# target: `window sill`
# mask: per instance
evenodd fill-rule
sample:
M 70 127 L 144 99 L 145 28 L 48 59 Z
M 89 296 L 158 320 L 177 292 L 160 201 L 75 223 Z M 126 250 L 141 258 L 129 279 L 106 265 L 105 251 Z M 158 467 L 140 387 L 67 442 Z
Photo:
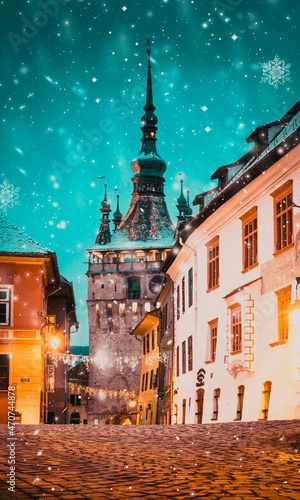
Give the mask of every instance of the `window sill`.
M 235 351 L 230 352 L 230 355 L 234 355 L 242 353 L 242 348 L 241 350 Z
M 287 340 L 279 340 L 281 341 L 278 341 L 268 344 L 272 347 L 276 347 L 274 346 L 282 345 L 287 343 Z
M 247 273 L 249 271 L 250 271 L 255 268 L 258 267 L 259 264 L 257 263 L 241 271 L 243 275 L 244 274 Z
M 215 360 L 207 360 L 209 361 L 204 361 L 205 364 L 210 364 L 215 362 Z
M 219 284 L 215 286 L 207 290 L 206 289 L 206 293 L 209 293 L 217 289 L 217 287 L 218 289 L 220 285 Z
M 294 243 L 292 243 L 287 246 L 273 253 L 274 258 L 275 257 L 294 247 Z

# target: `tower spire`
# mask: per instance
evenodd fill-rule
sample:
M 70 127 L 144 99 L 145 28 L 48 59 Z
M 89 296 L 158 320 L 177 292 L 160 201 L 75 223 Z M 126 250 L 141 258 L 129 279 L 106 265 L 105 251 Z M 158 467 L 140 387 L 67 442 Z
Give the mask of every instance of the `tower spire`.
M 116 231 L 118 227 L 121 222 L 123 216 L 122 215 L 120 211 L 119 204 L 119 196 L 117 193 L 117 206 L 116 210 L 113 215 L 114 217 L 113 222 L 115 226 L 114 232 L 115 231 Z
M 153 103 L 152 85 L 151 62 L 150 56 L 151 52 L 150 43 L 150 37 L 147 40 L 147 48 L 148 60 L 147 71 L 148 71 L 147 78 L 147 84 L 146 103 L 144 109 L 145 113 L 142 117 L 142 125 L 141 129 L 143 133 L 141 153 L 149 154 L 151 151 L 157 154 L 156 147 L 156 133 L 157 129 L 156 125 L 158 120 L 154 113 L 155 107 Z

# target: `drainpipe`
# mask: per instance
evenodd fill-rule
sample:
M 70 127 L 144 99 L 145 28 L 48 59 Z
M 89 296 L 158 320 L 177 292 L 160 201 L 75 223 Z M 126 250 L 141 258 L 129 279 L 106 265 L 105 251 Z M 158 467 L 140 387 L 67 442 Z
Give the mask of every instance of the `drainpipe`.
M 195 340 L 196 338 L 197 333 L 198 327 L 197 329 L 198 321 L 198 278 L 197 280 L 198 275 L 197 256 L 197 252 L 195 248 L 190 246 L 183 242 L 182 238 L 180 236 L 179 238 L 179 243 L 184 247 L 190 250 L 194 253 L 194 271 L 195 291 L 195 295 L 194 293 L 195 299 Z

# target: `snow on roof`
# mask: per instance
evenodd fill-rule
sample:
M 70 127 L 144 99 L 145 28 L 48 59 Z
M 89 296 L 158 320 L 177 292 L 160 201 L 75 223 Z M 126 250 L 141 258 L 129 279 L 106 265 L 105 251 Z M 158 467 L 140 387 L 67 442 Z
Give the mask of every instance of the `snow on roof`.
M 45 254 L 50 254 L 55 253 L 35 241 L 31 238 L 22 230 L 9 221 L 4 213 L 0 213 L 0 252 L 3 253 Z
M 126 231 L 120 230 L 112 234 L 110 243 L 105 245 L 95 244 L 90 247 L 87 251 L 99 250 L 97 251 L 102 251 L 134 249 L 140 249 L 163 248 L 172 248 L 174 244 L 174 231 L 166 229 L 159 233 L 156 237 L 150 237 L 146 240 L 139 239 L 135 240 L 129 239 L 127 235 Z
M 288 137 L 294 133 L 296 129 L 300 126 L 300 110 L 285 126 L 270 142 L 266 148 L 259 154 L 257 158 L 253 157 L 243 166 L 237 171 L 225 186 L 224 190 L 228 188 L 228 186 L 234 183 L 240 176 L 244 174 L 252 167 L 268 154 L 282 143 Z M 219 195 L 223 191 L 219 191 L 211 197 L 210 201 Z

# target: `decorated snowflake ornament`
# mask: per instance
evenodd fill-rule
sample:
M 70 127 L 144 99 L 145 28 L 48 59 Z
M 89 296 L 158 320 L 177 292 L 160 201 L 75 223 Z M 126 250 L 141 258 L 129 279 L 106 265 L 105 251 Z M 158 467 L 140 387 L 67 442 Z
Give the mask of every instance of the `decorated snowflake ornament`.
M 19 199 L 19 192 L 20 188 L 15 188 L 12 184 L 11 185 L 7 179 L 4 179 L 2 186 L 0 183 L 0 207 L 6 214 L 8 208 L 12 208 L 15 206 L 20 204 Z
M 260 63 L 262 67 L 263 71 L 263 75 L 260 82 L 271 84 L 276 90 L 280 84 L 281 85 L 289 81 L 291 81 L 290 72 L 291 63 L 287 63 L 287 64 L 276 55 L 273 61 L 270 61 L 266 63 Z

